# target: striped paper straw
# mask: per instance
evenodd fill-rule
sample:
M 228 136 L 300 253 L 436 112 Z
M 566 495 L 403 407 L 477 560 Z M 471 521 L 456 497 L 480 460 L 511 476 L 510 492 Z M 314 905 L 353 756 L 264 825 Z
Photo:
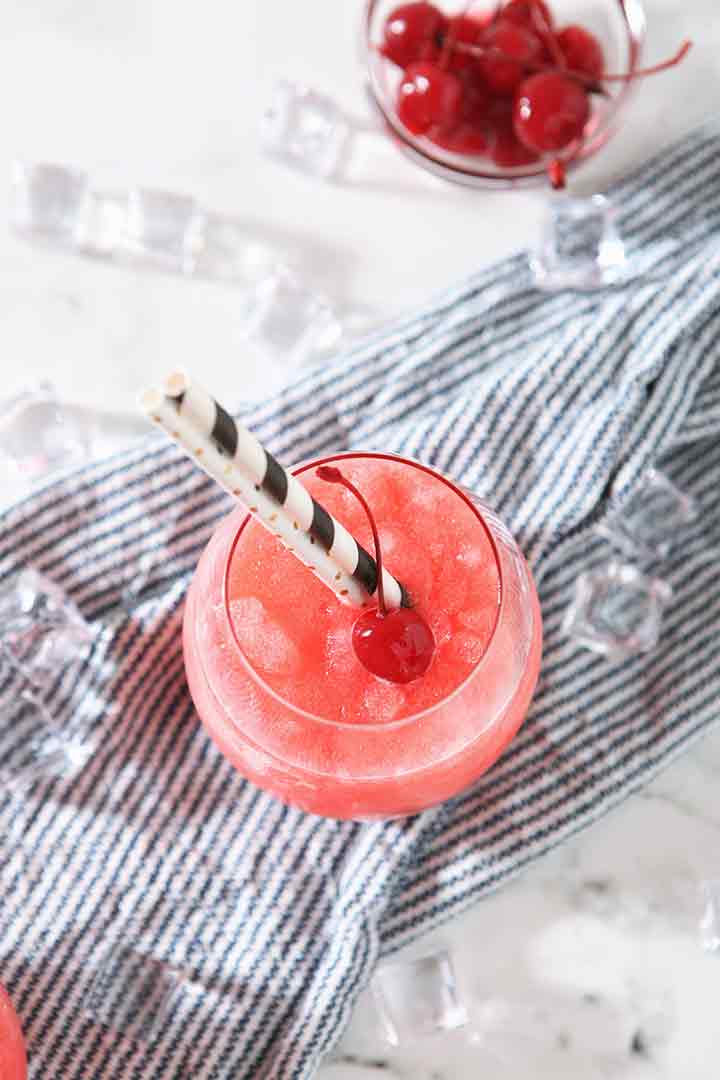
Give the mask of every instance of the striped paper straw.
M 162 390 L 150 389 L 141 396 L 140 405 L 149 418 L 166 432 L 202 469 L 231 494 L 242 502 L 253 515 L 346 603 L 364 607 L 377 588 L 377 567 L 374 559 L 335 518 L 320 505 L 294 475 L 281 466 L 256 438 L 194 381 L 183 372 L 175 372 L 164 381 Z M 393 608 L 411 605 L 407 592 L 383 566 L 383 581 L 387 606 Z

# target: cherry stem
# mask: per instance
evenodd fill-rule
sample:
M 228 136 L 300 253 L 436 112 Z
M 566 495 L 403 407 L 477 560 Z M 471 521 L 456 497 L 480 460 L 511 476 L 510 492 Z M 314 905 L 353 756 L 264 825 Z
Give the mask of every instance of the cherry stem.
M 520 61 L 496 45 L 483 46 L 460 42 L 456 42 L 454 48 L 458 51 L 463 52 L 478 58 L 493 56 L 519 64 L 528 71 L 539 73 L 556 71 L 557 67 L 544 62 Z M 581 72 L 572 70 L 562 67 L 560 72 L 564 77 L 580 83 L 590 92 L 608 96 L 607 92 L 602 86 L 599 81 Z M 633 74 L 627 78 L 633 78 Z
M 553 30 L 547 19 L 544 11 L 539 4 L 533 3 L 531 9 L 531 17 L 539 37 L 550 53 L 553 60 L 558 67 L 565 69 L 567 65 L 563 53 L 559 46 Z
M 622 81 L 629 82 L 635 79 L 656 74 L 678 65 L 685 57 L 692 46 L 692 41 L 686 40 L 672 57 L 656 65 L 627 73 L 602 73 L 595 78 L 582 72 L 572 69 L 563 68 L 560 73 L 565 77 L 581 84 L 591 93 L 607 95 L 601 83 L 608 81 Z M 518 61 L 496 45 L 485 46 L 459 42 L 455 42 L 454 49 L 481 58 L 485 56 L 495 56 L 521 64 L 526 69 L 537 73 L 557 70 L 548 64 L 529 61 Z
M 445 37 L 440 56 L 438 60 L 438 67 L 442 70 L 446 70 L 450 60 L 452 53 L 456 46 L 456 42 L 457 32 L 454 23 Z
M 382 556 L 379 535 L 374 516 L 365 498 L 356 486 L 344 476 L 338 468 L 333 466 L 319 466 L 316 470 L 317 476 L 326 482 L 340 484 L 349 490 L 361 504 L 368 518 L 372 531 L 375 550 L 375 557 L 377 572 L 377 582 L 378 610 L 383 617 L 387 614 L 383 581 Z
M 467 0 L 465 6 L 460 15 L 454 18 L 451 23 L 450 29 L 444 40 L 441 53 L 438 62 L 438 67 L 443 70 L 447 69 L 453 50 L 456 48 L 457 30 L 459 19 L 467 15 L 474 5 L 476 0 Z
M 618 74 L 610 73 L 612 74 L 604 73 L 599 77 L 600 81 L 629 81 L 634 78 L 648 76 L 664 71 L 673 67 L 680 63 L 685 57 L 692 47 L 692 41 L 686 39 L 677 51 L 673 56 L 666 60 L 650 67 L 638 70 L 631 73 Z

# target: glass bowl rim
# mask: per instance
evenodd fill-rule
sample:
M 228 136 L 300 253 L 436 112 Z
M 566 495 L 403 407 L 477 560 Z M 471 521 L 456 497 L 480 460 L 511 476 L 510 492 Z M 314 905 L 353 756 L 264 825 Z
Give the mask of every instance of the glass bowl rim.
M 496 638 L 496 632 L 506 607 L 506 592 L 501 560 L 496 540 L 480 509 L 456 482 L 438 470 L 403 455 L 371 451 L 353 450 L 326 454 L 294 465 L 290 470 L 296 475 L 310 468 L 343 459 L 364 458 L 395 461 L 420 469 L 446 484 L 471 509 L 481 526 L 491 546 L 499 580 L 499 600 L 494 624 L 482 655 L 464 679 L 449 694 L 425 708 L 388 722 L 355 723 L 323 717 L 302 708 L 289 701 L 275 690 L 250 663 L 238 639 L 230 609 L 229 582 L 234 557 L 244 529 L 253 516 L 248 512 L 239 524 L 225 558 L 222 583 L 222 597 L 223 611 L 229 627 L 233 647 L 249 676 L 262 693 L 266 694 L 301 720 L 320 724 L 333 729 L 349 730 L 358 733 L 373 731 L 389 732 L 420 721 L 444 708 L 464 691 L 484 667 Z M 500 716 L 506 705 L 506 700 L 497 712 Z
M 534 187 L 546 180 L 546 160 L 524 170 L 484 170 L 449 160 L 447 156 L 450 152 L 437 147 L 437 155 L 415 136 L 405 130 L 382 93 L 374 73 L 373 57 L 374 47 L 371 36 L 373 18 L 378 6 L 384 0 L 366 0 L 361 29 L 361 45 L 366 94 L 386 133 L 404 154 L 427 171 L 443 179 L 467 186 L 491 189 Z M 571 170 L 597 154 L 614 134 L 614 122 L 626 106 L 635 88 L 635 80 L 631 79 L 624 83 L 612 102 L 612 107 L 600 126 L 586 139 L 580 141 L 574 152 L 564 160 L 567 168 Z M 626 28 L 629 51 L 629 65 L 628 72 L 631 76 L 638 66 L 645 39 L 647 19 L 643 0 L 607 0 L 618 8 Z

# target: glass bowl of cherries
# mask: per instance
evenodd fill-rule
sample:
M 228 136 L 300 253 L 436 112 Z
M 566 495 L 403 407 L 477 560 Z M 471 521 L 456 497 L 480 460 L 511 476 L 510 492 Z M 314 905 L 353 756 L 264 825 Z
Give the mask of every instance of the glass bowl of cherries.
M 563 187 L 567 168 L 595 154 L 617 129 L 620 112 L 636 78 L 643 73 L 638 66 L 646 20 L 640 0 L 481 0 L 460 4 L 445 0 L 399 3 L 395 0 L 368 0 L 365 28 L 370 93 L 389 132 L 405 152 L 426 168 L 446 178 L 471 185 L 515 185 L 549 178 L 554 187 Z M 680 54 L 658 68 L 680 60 Z

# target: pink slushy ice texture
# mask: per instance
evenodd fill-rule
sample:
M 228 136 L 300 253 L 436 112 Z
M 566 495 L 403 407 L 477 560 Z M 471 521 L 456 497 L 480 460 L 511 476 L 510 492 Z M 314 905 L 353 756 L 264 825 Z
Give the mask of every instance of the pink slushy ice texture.
M 26 1080 L 26 1058 L 23 1038 L 18 1019 L 8 995 L 0 985 L 0 1080 Z
M 427 674 L 403 686 L 380 680 L 365 669 L 354 653 L 350 634 L 359 610 L 344 605 L 272 535 L 240 509 L 220 524 L 203 555 L 189 593 L 184 624 L 185 659 L 190 689 L 203 722 L 221 750 L 244 776 L 286 801 L 314 813 L 343 818 L 371 818 L 411 813 L 445 800 L 471 783 L 495 760 L 522 722 L 535 686 L 540 662 L 541 624 L 534 584 L 514 540 L 492 513 L 436 473 L 414 463 L 379 455 L 349 455 L 332 459 L 364 494 L 375 513 L 387 568 L 402 582 L 434 631 L 436 651 Z M 371 552 L 371 530 L 361 506 L 346 489 L 319 481 L 314 472 L 316 462 L 299 472 L 310 492 Z

